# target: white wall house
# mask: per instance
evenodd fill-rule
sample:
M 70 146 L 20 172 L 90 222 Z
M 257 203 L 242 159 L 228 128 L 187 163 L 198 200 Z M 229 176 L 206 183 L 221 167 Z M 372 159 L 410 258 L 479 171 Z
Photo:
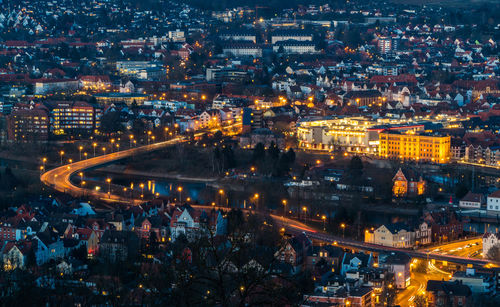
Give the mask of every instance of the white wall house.
M 487 200 L 487 211 L 490 212 L 500 212 L 500 190 L 498 190 L 488 195 Z

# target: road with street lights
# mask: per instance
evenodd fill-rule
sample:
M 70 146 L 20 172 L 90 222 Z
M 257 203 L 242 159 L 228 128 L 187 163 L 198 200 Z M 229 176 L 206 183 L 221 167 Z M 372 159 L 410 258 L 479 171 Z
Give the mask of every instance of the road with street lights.
M 113 193 L 109 187 L 108 192 L 99 189 L 95 190 L 86 189 L 84 186 L 77 186 L 71 182 L 70 178 L 74 174 L 122 159 L 175 145 L 187 141 L 184 137 L 179 136 L 169 140 L 107 154 L 71 163 L 48 171 L 42 174 L 40 178 L 43 183 L 56 190 L 77 197 L 88 197 L 115 204 L 121 203 L 128 204 L 140 204 L 145 200 L 139 199 L 133 199 Z M 383 246 L 357 241 L 317 231 L 306 225 L 285 217 L 272 216 L 278 225 L 284 228 L 291 233 L 306 233 L 311 239 L 315 240 L 343 246 L 354 249 L 376 252 L 404 252 L 414 258 L 431 259 L 452 262 L 462 264 L 469 264 L 481 266 L 490 265 L 489 261 L 482 259 L 476 259 L 465 256 L 441 254 L 433 251 L 417 250 L 412 250 Z M 230 129 L 239 124 L 234 124 L 233 126 L 225 127 Z M 195 137 L 201 136 L 204 133 L 197 133 Z M 343 225 L 342 229 L 344 232 L 347 225 Z

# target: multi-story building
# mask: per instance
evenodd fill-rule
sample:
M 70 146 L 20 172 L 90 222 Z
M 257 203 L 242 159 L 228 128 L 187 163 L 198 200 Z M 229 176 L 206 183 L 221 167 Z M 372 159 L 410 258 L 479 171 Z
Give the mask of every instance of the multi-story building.
M 287 41 L 280 41 L 274 44 L 273 47 L 273 52 L 278 52 L 298 54 L 308 54 L 315 53 L 319 52 L 317 51 L 314 43 L 310 41 L 285 40 Z
M 51 121 L 50 132 L 56 135 L 61 135 L 75 133 L 81 133 L 90 134 L 100 125 L 96 124 L 99 120 L 101 112 L 88 103 L 83 101 L 55 101 L 47 103 L 47 107 L 50 109 Z
M 13 111 L 7 118 L 8 139 L 14 141 L 40 141 L 48 139 L 49 131 L 49 117 L 47 111 L 42 108 L 36 108 L 32 109 L 22 109 Z
M 260 45 L 251 43 L 231 43 L 233 44 L 228 44 L 224 46 L 223 47 L 223 52 L 225 55 L 234 56 L 239 57 L 237 56 L 250 57 L 257 58 L 262 57 L 262 48 Z
M 116 68 L 121 75 L 132 77 L 139 79 L 148 80 L 157 80 L 161 79 L 161 77 L 166 75 L 166 71 L 162 64 L 157 62 L 147 61 L 117 61 L 116 64 Z
M 243 81 L 249 79 L 249 75 L 248 71 L 231 68 L 214 67 L 216 68 L 206 68 L 206 80 L 210 82 L 211 81 L 219 82 L 224 81 Z
M 392 38 L 388 37 L 380 37 L 378 40 L 377 45 L 378 49 L 381 54 L 386 54 L 390 53 L 393 49 L 393 43 Z
M 344 104 L 346 105 L 367 106 L 371 106 L 377 104 L 382 104 L 382 102 L 386 100 L 382 98 L 382 94 L 377 90 L 366 90 L 362 91 L 351 91 L 345 94 L 343 98 L 344 100 Z
M 395 284 L 397 289 L 406 289 L 410 284 L 410 269 L 411 257 L 406 254 L 402 253 L 392 253 L 388 255 L 380 255 L 379 260 L 379 266 L 382 268 L 386 268 L 390 272 L 394 274 L 395 278 Z
M 255 43 L 256 43 L 256 39 L 257 35 L 254 31 L 242 30 L 233 30 L 231 31 L 221 31 L 219 34 L 219 38 L 223 40 L 245 41 L 249 41 Z
M 409 248 L 418 245 L 423 245 L 431 243 L 431 229 L 427 223 L 425 221 L 413 229 L 407 225 L 400 223 L 383 225 L 376 229 L 372 230 L 365 230 L 365 242 L 379 245 L 402 248 Z
M 464 306 L 466 307 L 471 306 L 472 300 L 472 294 L 471 289 L 467 286 L 462 284 L 457 281 L 453 282 L 448 281 L 430 280 L 427 283 L 426 291 L 427 297 L 427 304 L 429 307 L 442 306 L 460 307 Z
M 37 95 L 44 95 L 49 93 L 58 92 L 68 92 L 73 91 L 78 89 L 79 84 L 79 80 L 69 79 L 40 79 L 35 81 L 34 88 L 34 93 Z
M 450 160 L 450 136 L 433 135 L 420 133 L 416 133 L 413 131 L 408 131 L 405 133 L 398 132 L 394 131 L 384 131 L 379 134 L 380 143 L 379 144 L 379 156 L 382 158 L 422 161 L 440 163 L 448 163 Z
M 274 46 L 277 42 L 290 40 L 301 41 L 312 41 L 313 39 L 313 35 L 311 32 L 298 30 L 275 30 L 271 35 L 271 42 Z
M 80 84 L 79 87 L 85 90 L 92 90 L 96 91 L 103 90 L 108 90 L 111 86 L 111 82 L 109 76 L 105 75 L 99 76 L 101 75 L 84 75 L 86 76 L 81 76 L 79 80 Z
M 317 118 L 310 120 L 303 120 L 298 123 L 297 134 L 300 147 L 310 150 L 341 150 L 351 152 L 367 154 L 377 154 L 379 147 L 379 133 L 386 130 L 403 131 L 413 131 L 423 129 L 424 124 L 412 124 L 408 122 L 401 122 L 385 124 L 381 125 L 376 121 L 369 118 L 358 116 L 360 117 L 333 117 Z

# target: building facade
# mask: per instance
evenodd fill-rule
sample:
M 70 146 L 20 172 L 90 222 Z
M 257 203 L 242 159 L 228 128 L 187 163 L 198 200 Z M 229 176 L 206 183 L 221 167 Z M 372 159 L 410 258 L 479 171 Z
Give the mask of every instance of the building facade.
M 393 131 L 384 131 L 379 134 L 380 139 L 379 150 L 379 156 L 382 158 L 431 162 L 443 164 L 450 161 L 450 136 L 444 136 L 420 134 L 414 132 L 400 133 Z

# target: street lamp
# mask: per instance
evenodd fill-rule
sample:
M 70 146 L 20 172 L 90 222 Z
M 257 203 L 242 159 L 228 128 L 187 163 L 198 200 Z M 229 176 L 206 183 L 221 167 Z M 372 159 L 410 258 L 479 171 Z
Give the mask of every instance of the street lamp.
M 110 140 L 111 144 L 111 150 L 113 153 L 113 148 L 115 141 L 115 139 L 112 139 Z
M 129 145 L 130 149 L 132 146 L 132 142 L 134 138 L 134 136 L 133 135 L 129 135 L 130 144 Z
M 345 223 L 341 223 L 340 227 L 342 228 L 343 234 L 343 239 L 345 236 L 345 232 L 346 224 Z
M 42 159 L 43 168 L 45 169 L 45 164 L 47 160 L 46 156 L 45 158 L 44 156 Z
M 284 199 L 282 201 L 283 207 L 284 205 L 283 210 L 283 216 L 287 215 L 286 214 L 286 209 L 287 201 L 288 200 Z
M 326 229 L 326 216 L 325 215 L 321 215 L 323 216 L 321 217 L 323 221 L 323 231 L 327 230 Z
M 140 183 L 141 193 L 141 198 L 145 197 L 144 196 L 144 184 L 142 183 Z
M 64 151 L 60 151 L 61 165 L 63 164 L 63 155 L 65 154 Z
M 87 158 L 87 154 L 88 156 L 87 152 L 84 152 L 84 156 L 86 160 Z
M 108 184 L 108 194 L 110 194 L 111 188 L 111 178 L 107 178 L 106 181 Z
M 102 147 L 103 155 L 104 155 L 106 151 L 106 147 Z
M 182 186 L 179 186 L 177 189 L 177 190 L 179 193 L 179 199 L 182 204 L 182 190 L 183 190 Z
M 95 143 L 92 144 L 94 152 L 94 158 L 96 155 L 96 151 L 97 143 L 93 142 Z
M 304 220 L 306 223 L 307 219 L 307 208 L 305 205 L 302 209 L 303 212 L 304 210 Z
M 81 153 L 82 155 L 83 146 L 79 146 L 79 157 L 80 161 L 82 158 Z
M 219 201 L 219 206 L 222 206 L 222 201 L 224 193 L 224 190 L 222 189 L 221 188 L 218 192 L 220 196 Z

